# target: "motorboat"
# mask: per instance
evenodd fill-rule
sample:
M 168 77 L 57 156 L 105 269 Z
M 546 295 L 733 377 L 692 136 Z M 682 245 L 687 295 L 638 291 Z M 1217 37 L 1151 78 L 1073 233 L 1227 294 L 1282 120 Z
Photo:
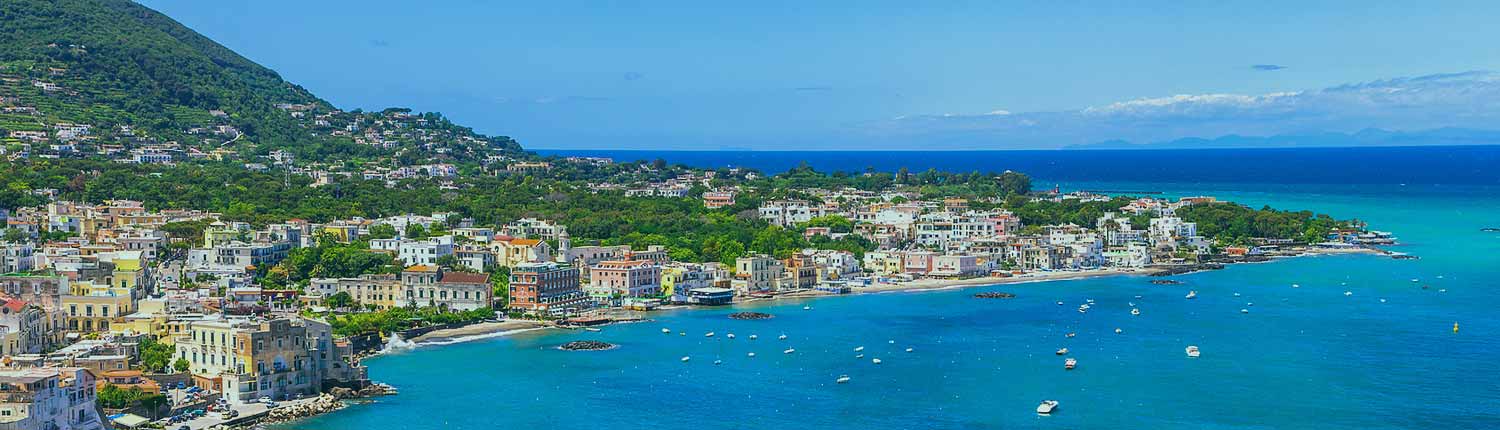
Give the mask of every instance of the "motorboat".
M 1060 306 L 1064 305 L 1064 302 L 1062 301 L 1057 301 L 1056 304 Z
M 711 332 L 713 331 L 705 333 L 704 337 L 711 337 L 715 336 L 715 332 Z
M 1185 297 L 1187 299 L 1194 299 L 1198 296 L 1195 290 L 1191 290 Z
M 671 330 L 667 328 L 662 328 L 661 331 L 664 334 L 670 334 L 671 332 Z
M 803 310 L 810 310 L 813 309 L 809 306 L 805 306 L 804 305 Z
M 791 348 L 787 348 L 789 349 L 783 350 L 784 354 L 791 354 L 795 352 L 795 349 Z
M 1076 333 L 1074 332 L 1070 332 L 1066 334 L 1065 337 L 1070 338 L 1076 337 Z
M 1240 297 L 1242 293 L 1236 292 L 1232 294 L 1234 295 L 1232 296 L 1236 297 Z
M 1069 352 L 1069 348 L 1063 347 L 1065 348 L 1061 348 L 1056 351 L 1056 355 L 1065 355 Z
M 756 356 L 756 353 L 752 352 L 748 352 L 750 353 L 747 353 L 747 357 L 751 357 L 752 358 Z
M 849 382 L 851 378 L 847 375 L 842 375 L 836 379 L 836 383 L 841 384 L 843 384 Z
M 749 336 L 750 341 L 751 340 L 755 340 L 758 339 L 758 335 L 753 334 Z
M 1036 409 L 1036 413 L 1045 415 L 1050 414 L 1059 406 L 1059 402 L 1055 400 L 1043 400 Z
M 787 339 L 787 335 L 783 334 L 778 337 L 779 340 L 785 340 Z
M 1131 310 L 1131 314 L 1137 316 L 1141 314 L 1140 310 L 1138 308 L 1134 308 Z
M 853 351 L 858 352 L 862 351 L 866 348 L 863 346 L 859 346 L 853 349 L 855 350 Z
M 863 354 L 858 354 L 854 357 L 857 359 L 861 359 L 865 357 L 865 355 Z
M 914 348 L 911 348 L 909 347 L 905 349 L 905 352 L 910 353 L 914 351 Z
M 877 365 L 882 363 L 882 360 L 878 358 L 874 358 L 871 360 L 872 364 L 877 364 Z
M 1353 295 L 1352 291 L 1346 291 L 1342 294 L 1345 296 L 1351 296 Z
M 1200 354 L 1200 349 L 1196 346 L 1187 346 L 1185 349 L 1186 355 L 1191 358 L 1197 358 Z
M 713 364 L 715 365 L 719 365 L 722 364 L 722 360 L 715 360 Z
M 1243 308 L 1239 311 L 1243 314 L 1247 314 L 1249 313 L 1248 309 Z
M 1114 331 L 1115 334 L 1122 334 L 1123 332 L 1124 331 L 1120 328 L 1116 328 Z
M 736 337 L 736 335 L 732 333 L 730 333 L 725 336 L 730 339 L 735 339 Z
M 1065 360 L 1065 369 L 1070 370 L 1075 369 L 1077 364 L 1077 360 L 1073 358 L 1069 358 Z
M 679 360 L 682 362 L 686 362 L 690 361 L 690 357 L 688 356 L 684 356 Z

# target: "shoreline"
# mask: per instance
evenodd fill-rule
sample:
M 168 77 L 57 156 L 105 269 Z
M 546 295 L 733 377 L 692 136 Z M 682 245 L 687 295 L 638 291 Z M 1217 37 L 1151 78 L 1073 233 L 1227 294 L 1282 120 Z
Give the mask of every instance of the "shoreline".
M 1174 276 L 1219 269 L 1237 264 L 1268 263 L 1286 259 L 1312 256 L 1365 254 L 1375 256 L 1395 255 L 1392 251 L 1369 247 L 1331 249 L 1319 248 L 1300 248 L 1284 254 L 1266 255 L 1264 259 L 1215 261 L 1183 265 L 1179 267 L 1165 265 L 1136 268 L 1106 268 L 1074 271 L 1034 272 L 1021 275 L 1000 277 L 991 276 L 960 279 L 921 279 L 898 284 L 879 284 L 853 289 L 849 294 L 837 294 L 814 290 L 804 290 L 768 297 L 737 300 L 727 306 L 785 300 L 909 292 L 925 292 L 1013 284 L 1023 284 L 1135 275 L 1140 276 Z M 503 320 L 432 331 L 408 340 L 412 346 L 406 349 L 424 346 L 440 346 L 501 337 L 525 332 L 564 329 L 550 322 L 527 320 Z M 672 305 L 644 313 L 683 310 L 698 310 L 722 308 L 726 306 Z M 344 408 L 340 407 L 277 423 L 284 424 L 338 411 Z M 384 355 L 386 351 L 375 351 L 365 358 Z M 1186 271 L 1174 271 L 1184 267 L 1191 268 Z

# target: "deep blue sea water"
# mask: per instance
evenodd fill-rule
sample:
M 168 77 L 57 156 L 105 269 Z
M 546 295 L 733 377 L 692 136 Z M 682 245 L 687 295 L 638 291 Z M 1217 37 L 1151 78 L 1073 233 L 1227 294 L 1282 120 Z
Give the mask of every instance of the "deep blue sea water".
M 1166 173 L 1149 182 L 1138 179 L 1109 180 L 1091 173 L 1038 175 L 1070 188 L 1158 190 L 1167 196 L 1208 194 L 1251 205 L 1311 209 L 1341 217 L 1358 217 L 1403 239 L 1397 249 L 1423 257 L 1416 261 L 1364 255 L 1307 257 L 1180 276 L 1185 285 L 1155 286 L 1142 277 L 1122 277 L 924 292 L 876 294 L 666 313 L 649 323 L 606 327 L 603 332 L 535 332 L 446 346 L 426 347 L 367 360 L 372 378 L 398 386 L 402 394 L 287 426 L 296 429 L 474 429 L 513 428 L 710 429 L 813 428 L 911 429 L 1116 428 L 1294 429 L 1500 428 L 1500 234 L 1479 232 L 1483 226 L 1500 226 L 1500 195 L 1492 179 L 1496 149 L 1463 148 L 1464 156 L 1410 153 L 1403 158 L 1438 164 L 1442 172 L 1380 172 L 1347 157 L 1334 157 L 1323 167 L 1362 180 L 1294 182 L 1308 161 L 1275 163 L 1286 168 L 1259 182 Z M 602 352 L 565 352 L 554 348 L 562 342 L 588 338 L 615 342 L 621 348 Z M 769 321 L 733 321 L 724 316 L 747 307 L 778 315 Z M 1010 300 L 977 300 L 969 296 L 978 291 L 1008 291 L 1019 296 Z M 1033 410 L 1043 398 L 1062 402 L 1054 416 L 1038 417 Z M 1067 346 L 1080 365 L 1068 372 L 1054 350 Z M 1079 314 L 1075 307 L 1089 297 L 1098 301 L 1091 313 Z M 1202 358 L 1185 358 L 1184 346 L 1200 345 Z M 1130 316 L 1128 302 L 1136 302 L 1143 315 Z M 856 346 L 865 346 L 866 359 L 854 359 Z M 1199 291 L 1196 301 L 1182 298 L 1189 289 Z M 853 379 L 847 385 L 833 382 L 844 373 Z M 660 334 L 662 326 L 689 336 Z

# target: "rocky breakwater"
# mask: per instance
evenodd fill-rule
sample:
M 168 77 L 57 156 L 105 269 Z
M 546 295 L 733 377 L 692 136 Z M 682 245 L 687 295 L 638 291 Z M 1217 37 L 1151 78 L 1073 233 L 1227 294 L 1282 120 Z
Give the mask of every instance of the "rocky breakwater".
M 264 424 L 286 422 L 306 418 L 342 409 L 346 404 L 338 397 L 329 393 L 324 393 L 315 398 L 308 401 L 298 402 L 269 410 L 264 419 L 259 423 Z
M 613 349 L 617 347 L 617 345 L 601 341 L 585 340 L 580 341 L 571 341 L 559 346 L 559 349 L 570 351 L 596 351 Z
M 729 318 L 739 320 L 763 320 L 770 319 L 774 317 L 772 314 L 757 312 L 738 312 L 727 315 Z

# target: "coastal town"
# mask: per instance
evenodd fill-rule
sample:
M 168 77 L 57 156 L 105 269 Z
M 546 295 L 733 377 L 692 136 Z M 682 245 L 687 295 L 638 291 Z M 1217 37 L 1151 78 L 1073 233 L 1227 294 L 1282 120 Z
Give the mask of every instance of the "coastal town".
M 545 156 L 526 151 L 510 137 L 482 135 L 436 114 L 395 108 L 373 111 L 339 109 L 203 37 L 206 49 L 161 34 L 197 34 L 168 20 L 84 19 L 79 17 L 159 16 L 152 10 L 124 1 L 128 14 L 86 3 L 32 18 L 120 25 L 99 31 L 120 36 L 69 35 L 71 25 L 51 24 L 57 35 L 0 49 L 0 182 L 0 430 L 196 429 L 267 424 L 332 411 L 355 399 L 394 394 L 400 389 L 372 381 L 361 360 L 396 348 L 524 328 L 576 329 L 651 318 L 656 311 L 796 298 L 1123 275 L 1174 274 L 1310 253 L 1380 253 L 1415 259 L 1373 247 L 1395 243 L 1394 235 L 1319 213 L 1251 207 L 1211 196 L 1168 197 L 1163 193 L 1036 189 L 1022 171 L 819 171 L 805 164 L 780 173 L 589 156 Z M 138 61 L 137 55 L 206 51 L 210 54 L 158 61 Z M 174 49 L 123 49 L 120 41 L 161 44 Z
M 787 230 L 814 244 L 854 237 L 873 245 L 869 250 L 802 248 L 778 256 L 748 252 L 724 262 L 677 261 L 666 247 L 576 243 L 567 226 L 546 219 L 524 218 L 486 227 L 452 213 L 313 221 L 296 219 L 264 225 L 222 220 L 223 214 L 201 210 L 150 210 L 139 201 L 113 200 L 95 204 L 62 200 L 6 212 L 3 251 L 3 371 L 6 414 L 14 428 L 104 428 L 104 422 L 186 421 L 211 413 L 230 423 L 249 407 L 266 414 L 280 402 L 316 398 L 337 388 L 349 393 L 372 386 L 358 359 L 380 349 L 393 337 L 505 320 L 544 325 L 591 325 L 664 307 L 721 305 L 786 296 L 826 295 L 1004 282 L 1008 279 L 1057 279 L 1192 267 L 1210 261 L 1304 252 L 1308 249 L 1348 250 L 1391 241 L 1387 233 L 1339 229 L 1312 245 L 1289 239 L 1256 238 L 1251 245 L 1227 246 L 1207 238 L 1175 213 L 1195 206 L 1232 204 L 1207 197 L 1129 199 L 1091 224 L 1029 225 L 1014 213 L 958 198 L 924 199 L 910 192 L 804 189 L 809 199 L 763 200 L 752 215 L 767 228 Z M 366 266 L 362 272 L 289 283 L 272 280 L 293 254 L 334 247 L 353 247 L 388 264 Z M 683 177 L 639 186 L 637 193 L 596 187 L 629 198 L 690 199 L 707 208 L 732 206 L 740 190 L 724 188 L 689 196 L 660 191 L 690 187 L 702 178 Z M 427 315 L 461 315 L 398 327 L 363 330 L 353 325 L 353 317 L 401 309 L 430 311 Z M 1026 197 L 1041 201 L 1116 201 L 1103 195 L 1048 191 Z

